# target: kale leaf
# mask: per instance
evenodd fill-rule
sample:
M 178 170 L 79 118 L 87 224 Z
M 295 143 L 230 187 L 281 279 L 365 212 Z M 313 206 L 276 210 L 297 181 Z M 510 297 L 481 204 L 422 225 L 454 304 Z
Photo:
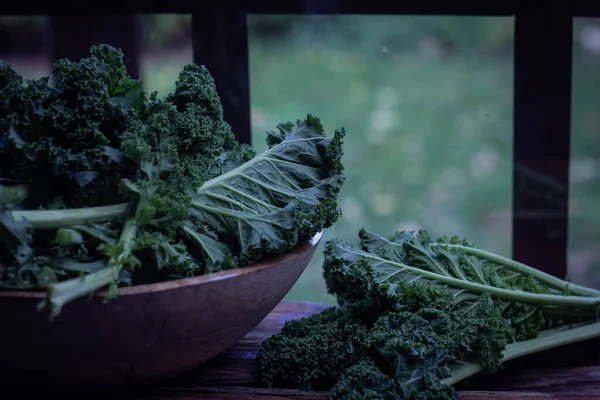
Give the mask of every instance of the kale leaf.
M 329 292 L 336 295 L 339 305 L 307 318 L 288 322 L 281 332 L 267 339 L 260 348 L 257 359 L 261 368 L 261 382 L 265 385 L 312 389 L 316 384 L 322 390 L 330 390 L 329 399 L 458 399 L 453 385 L 476 373 L 495 373 L 506 361 L 538 351 L 600 336 L 600 323 L 596 323 L 600 293 L 592 289 L 574 285 L 507 258 L 478 249 L 474 244 L 457 237 L 443 237 L 433 240 L 426 231 L 398 232 L 387 238 L 363 229 L 359 233 L 359 247 L 334 238 L 326 243 L 323 272 Z M 333 328 L 342 325 L 362 338 L 359 342 L 344 341 Z M 330 361 L 339 359 L 351 360 L 350 364 Z
M 239 144 L 225 119 L 216 84 L 205 66 L 187 65 L 179 75 L 172 93 L 161 99 L 157 93 L 146 94 L 143 83 L 128 76 L 121 51 L 107 45 L 93 46 L 89 56 L 79 61 L 59 60 L 53 66 L 55 84 L 51 86 L 48 79 L 24 80 L 7 65 L 0 63 L 0 212 L 0 242 L 5 245 L 0 254 L 0 286 L 15 289 L 46 289 L 54 318 L 66 303 L 108 286 L 108 300 L 117 296 L 119 286 L 162 281 L 234 268 L 289 251 L 330 226 L 341 216 L 336 198 L 344 181 L 342 159 L 343 128 L 327 138 L 319 118 L 310 115 L 294 124 L 280 123 L 277 132 L 267 132 L 268 150 L 258 156 L 250 146 Z
M 210 271 L 218 270 L 231 263 L 244 264 L 255 261 L 266 255 L 280 254 L 309 239 L 323 229 L 330 227 L 341 215 L 336 199 L 343 182 L 343 167 L 341 163 L 343 130 L 336 131 L 333 138 L 326 137 L 320 121 L 309 114 L 304 121 L 297 121 L 297 127 L 290 124 L 280 124 L 278 133 L 270 132 L 268 137 L 269 149 L 236 168 L 205 182 L 194 195 L 188 217 L 190 223 L 182 228 L 188 239 L 204 250 L 203 255 L 204 263 Z M 224 246 L 215 247 L 215 238 Z M 200 232 L 193 227 L 200 226 Z
M 275 335 L 264 342 L 257 356 L 259 362 L 261 366 L 261 381 L 268 386 L 289 386 L 302 389 L 322 390 L 330 388 L 340 377 L 344 369 L 354 364 L 363 356 L 363 349 L 367 334 L 367 329 L 352 315 L 336 308 L 329 308 L 323 312 L 307 318 L 287 322 L 280 335 Z

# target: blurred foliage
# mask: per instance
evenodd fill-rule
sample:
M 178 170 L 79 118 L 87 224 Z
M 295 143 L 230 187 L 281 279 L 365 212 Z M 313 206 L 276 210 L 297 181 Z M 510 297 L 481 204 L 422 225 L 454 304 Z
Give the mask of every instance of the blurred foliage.
M 297 119 L 308 112 L 319 115 L 329 133 L 341 126 L 346 128 L 345 160 L 347 180 L 339 200 L 344 214 L 341 221 L 324 235 L 323 242 L 335 236 L 353 242 L 361 226 L 387 235 L 397 229 L 427 228 L 435 234 L 461 234 L 476 242 L 482 247 L 511 256 L 513 59 L 514 19 L 509 17 L 367 16 L 253 15 L 248 18 L 253 142 L 259 151 L 265 148 L 265 131 L 273 129 L 278 122 Z M 600 287 L 600 235 L 597 207 L 600 193 L 599 173 L 600 133 L 600 20 L 577 20 L 574 29 L 574 57 L 569 272 L 571 280 Z M 168 93 L 183 65 L 192 62 L 191 39 L 191 17 L 183 15 L 140 16 L 143 25 L 142 76 L 150 90 Z M 320 249 L 289 295 L 290 299 L 331 302 L 333 298 L 326 294 L 321 273 L 322 256 Z
M 140 21 L 143 28 L 143 47 L 148 51 L 172 51 L 190 48 L 191 16 L 184 14 L 167 14 L 163 15 L 151 14 L 140 15 Z
M 377 16 L 277 16 L 289 29 L 277 39 L 265 40 L 250 30 L 250 65 L 253 136 L 254 146 L 264 146 L 264 132 L 283 120 L 294 120 L 308 111 L 318 115 L 329 131 L 341 126 L 346 128 L 345 160 L 347 179 L 340 198 L 344 218 L 324 234 L 323 241 L 336 236 L 354 243 L 361 226 L 387 235 L 398 229 L 426 228 L 437 234 L 460 234 L 472 238 L 482 246 L 506 255 L 511 253 L 512 159 L 512 18 Z M 332 301 L 325 291 L 321 273 L 320 250 L 288 297 L 293 299 Z M 250 26 L 263 19 L 268 17 L 252 16 Z
M 263 15 L 251 15 L 248 23 L 251 37 L 256 37 L 263 41 L 269 40 L 268 45 L 285 45 L 285 41 L 293 37 L 300 40 L 313 38 L 318 41 L 328 38 L 329 45 L 343 51 L 360 43 L 365 51 L 372 51 L 374 44 L 385 42 L 388 47 L 396 52 L 415 50 L 424 38 L 436 40 L 442 49 L 447 52 L 457 51 L 461 53 L 472 52 L 482 53 L 512 51 L 513 28 L 512 19 L 481 17 L 445 17 L 429 16 L 425 17 L 409 16 L 353 16 L 337 15 L 315 16 Z

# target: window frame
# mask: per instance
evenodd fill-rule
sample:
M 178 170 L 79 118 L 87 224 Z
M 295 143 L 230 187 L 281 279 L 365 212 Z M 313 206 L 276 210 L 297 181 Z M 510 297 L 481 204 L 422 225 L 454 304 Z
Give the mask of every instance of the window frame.
M 0 15 L 48 15 L 53 21 L 52 49 L 54 58 L 73 54 L 73 43 L 67 39 L 74 34 L 85 39 L 109 31 L 111 27 L 86 24 L 84 19 L 76 26 L 61 23 L 61 17 L 69 15 L 92 15 L 96 18 L 112 14 L 129 15 L 133 21 L 133 14 L 183 13 L 192 15 L 192 33 L 194 62 L 207 65 L 214 77 L 223 102 L 225 116 L 241 142 L 251 143 L 247 14 L 372 14 L 486 16 L 513 16 L 515 20 L 514 65 L 514 119 L 512 245 L 514 259 L 533 266 L 549 274 L 563 278 L 567 276 L 567 253 L 568 231 L 572 47 L 574 17 L 600 17 L 600 3 L 587 0 L 547 0 L 541 4 L 533 0 L 517 0 L 478 2 L 467 1 L 427 0 L 412 3 L 377 0 L 354 2 L 343 0 L 227 0 L 212 3 L 183 0 L 105 0 L 101 1 L 64 0 L 49 2 L 1 2 Z M 123 39 L 116 39 L 112 44 L 120 48 L 133 49 L 130 38 L 137 34 L 133 23 L 123 30 Z M 135 59 L 130 62 L 135 67 L 137 63 Z

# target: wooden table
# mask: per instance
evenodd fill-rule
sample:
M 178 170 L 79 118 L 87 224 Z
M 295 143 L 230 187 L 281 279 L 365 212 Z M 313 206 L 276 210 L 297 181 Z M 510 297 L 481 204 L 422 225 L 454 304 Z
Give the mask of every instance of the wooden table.
M 322 304 L 284 301 L 252 331 L 237 344 L 204 366 L 185 375 L 140 392 L 128 394 L 124 398 L 151 399 L 252 400 L 327 400 L 327 392 L 305 392 L 293 390 L 257 388 L 258 367 L 255 358 L 260 343 L 266 338 L 280 330 L 285 321 L 311 315 L 328 307 Z M 573 399 L 582 400 L 600 399 L 600 341 L 590 341 L 582 344 L 568 346 L 536 356 L 510 363 L 505 370 L 491 377 L 482 377 L 472 380 L 467 388 L 463 387 L 457 388 L 461 399 L 469 400 L 480 399 L 508 400 L 527 399 Z

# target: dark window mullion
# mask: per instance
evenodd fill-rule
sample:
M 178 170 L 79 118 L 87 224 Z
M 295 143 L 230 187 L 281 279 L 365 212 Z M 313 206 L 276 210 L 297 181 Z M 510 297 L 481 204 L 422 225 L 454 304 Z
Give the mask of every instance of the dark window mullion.
M 122 50 L 124 54 L 124 59 L 128 73 L 135 78 L 140 78 L 139 47 L 141 30 L 137 17 L 131 14 L 123 14 L 119 15 L 58 16 L 51 17 L 49 27 L 51 38 L 51 56 L 53 60 L 65 58 L 74 61 L 88 56 L 92 45 L 107 43 Z
M 238 140 L 243 143 L 250 143 L 251 138 L 248 48 L 247 13 L 245 7 L 241 6 L 242 1 L 230 0 L 224 0 L 219 3 L 214 3 L 210 8 L 198 2 L 198 9 L 192 13 L 192 35 L 194 58 L 194 63 L 206 66 L 214 79 L 223 105 L 225 120 L 231 125 L 232 129 Z
M 600 2 L 595 1 L 583 0 L 572 1 L 572 13 L 573 17 L 580 17 L 593 18 L 591 17 L 600 18 Z
M 571 11 L 564 0 L 549 0 L 541 7 L 532 1 L 525 2 L 517 11 L 515 19 L 514 108 L 513 240 L 513 257 L 517 260 L 533 266 L 553 275 L 564 278 L 567 270 L 567 249 L 569 174 L 572 24 Z

